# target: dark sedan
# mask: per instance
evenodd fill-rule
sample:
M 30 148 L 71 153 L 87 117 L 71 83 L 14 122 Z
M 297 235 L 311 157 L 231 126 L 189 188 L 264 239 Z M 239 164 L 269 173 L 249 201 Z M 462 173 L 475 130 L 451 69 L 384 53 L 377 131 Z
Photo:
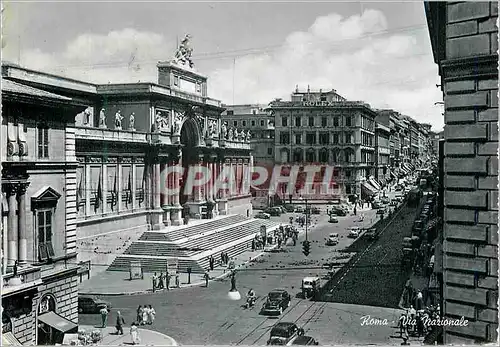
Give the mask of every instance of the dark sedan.
M 92 314 L 95 313 L 99 313 L 102 308 L 107 308 L 109 312 L 111 308 L 112 307 L 110 303 L 95 297 L 85 296 L 79 296 L 78 299 L 78 312 L 81 313 L 88 313 Z
M 283 313 L 283 312 L 290 304 L 291 298 L 288 292 L 282 289 L 275 289 L 269 293 L 265 302 L 262 307 L 261 314 L 275 314 L 279 315 Z

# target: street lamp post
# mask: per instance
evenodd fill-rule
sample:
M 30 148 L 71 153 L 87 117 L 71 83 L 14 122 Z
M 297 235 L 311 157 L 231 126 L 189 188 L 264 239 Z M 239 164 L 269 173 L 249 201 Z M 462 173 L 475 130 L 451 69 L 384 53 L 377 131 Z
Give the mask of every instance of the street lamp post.
M 236 287 L 236 280 L 235 276 L 236 272 L 237 271 L 233 270 L 231 272 L 231 278 L 230 280 L 231 284 L 231 288 L 228 294 L 229 299 L 232 300 L 236 301 L 241 299 L 241 296 Z
M 310 214 L 308 210 L 308 203 L 307 199 L 305 199 L 305 203 L 306 221 L 305 237 L 305 241 L 308 241 L 308 224 L 310 220 Z

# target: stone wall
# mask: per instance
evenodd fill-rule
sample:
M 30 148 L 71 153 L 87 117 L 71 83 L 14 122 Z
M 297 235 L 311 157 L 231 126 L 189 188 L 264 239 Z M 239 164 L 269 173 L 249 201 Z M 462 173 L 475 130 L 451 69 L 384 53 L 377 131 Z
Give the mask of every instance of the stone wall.
M 252 207 L 252 203 L 251 202 L 252 198 L 249 194 L 249 196 L 238 198 L 230 199 L 228 202 L 228 214 L 238 214 L 244 216 L 252 216 L 253 211 Z
M 12 326 L 12 332 L 19 342 L 26 345 L 35 344 L 36 333 L 35 332 L 35 319 L 39 296 L 38 294 L 33 297 L 32 305 L 32 309 L 30 313 L 21 315 L 15 318 L 11 318 Z
M 445 332 L 445 343 L 469 344 L 497 340 L 498 310 L 498 145 L 498 76 L 497 68 L 498 32 L 495 24 L 498 16 L 498 4 L 491 2 L 446 3 L 446 39 L 445 60 L 441 61 L 445 105 L 444 214 L 444 313 L 446 317 L 457 318 L 463 316 L 470 321 L 467 327 L 446 327 Z

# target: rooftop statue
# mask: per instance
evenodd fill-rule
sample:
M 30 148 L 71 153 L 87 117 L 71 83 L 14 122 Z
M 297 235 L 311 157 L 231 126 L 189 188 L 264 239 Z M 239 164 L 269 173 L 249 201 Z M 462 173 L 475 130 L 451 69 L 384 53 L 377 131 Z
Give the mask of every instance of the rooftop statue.
M 194 64 L 191 58 L 192 52 L 193 50 L 190 45 L 191 35 L 187 34 L 178 47 L 174 57 L 174 62 L 179 63 L 183 65 L 189 65 L 190 68 L 194 68 Z

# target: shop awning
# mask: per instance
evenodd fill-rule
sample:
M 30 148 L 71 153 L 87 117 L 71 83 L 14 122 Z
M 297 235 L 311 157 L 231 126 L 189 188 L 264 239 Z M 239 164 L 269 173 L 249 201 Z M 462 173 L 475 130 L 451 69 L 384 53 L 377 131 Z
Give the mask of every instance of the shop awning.
M 59 331 L 63 333 L 78 332 L 78 325 L 57 314 L 53 312 L 48 312 L 38 316 L 38 320 L 45 324 L 46 324 Z
M 391 171 L 390 173 L 393 178 L 396 179 L 398 178 L 397 174 L 395 172 Z
M 12 332 L 2 333 L 2 346 L 18 346 L 22 345 L 18 339 L 14 336 Z
M 362 182 L 361 185 L 361 187 L 364 193 L 369 196 L 372 196 L 377 194 L 377 191 L 371 185 L 366 182 Z
M 376 188 L 377 191 L 380 190 L 380 186 L 376 181 L 374 178 L 370 178 L 369 181 L 369 182 L 372 186 Z

